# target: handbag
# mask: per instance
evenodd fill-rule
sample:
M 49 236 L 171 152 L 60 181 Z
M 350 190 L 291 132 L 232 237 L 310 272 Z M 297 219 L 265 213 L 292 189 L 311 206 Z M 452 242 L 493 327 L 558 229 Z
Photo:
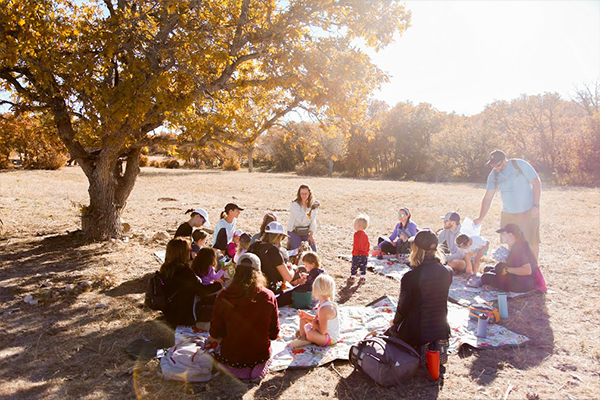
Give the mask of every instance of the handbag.
M 310 226 L 305 226 L 307 227 L 296 227 L 294 228 L 294 232 L 298 234 L 300 236 L 304 236 L 309 234 L 310 230 Z

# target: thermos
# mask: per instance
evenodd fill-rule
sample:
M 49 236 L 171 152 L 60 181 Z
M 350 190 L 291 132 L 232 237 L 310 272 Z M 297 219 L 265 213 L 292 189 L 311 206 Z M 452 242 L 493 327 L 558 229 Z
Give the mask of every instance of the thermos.
M 477 332 L 476 336 L 480 338 L 486 338 L 487 336 L 488 316 L 487 314 L 481 314 L 478 319 Z
M 436 381 L 439 379 L 440 369 L 440 353 L 438 350 L 434 350 L 426 349 L 426 358 L 427 368 L 432 378 Z
M 509 317 L 508 316 L 507 295 L 505 292 L 499 292 L 498 295 L 498 306 L 500 317 L 504 319 Z

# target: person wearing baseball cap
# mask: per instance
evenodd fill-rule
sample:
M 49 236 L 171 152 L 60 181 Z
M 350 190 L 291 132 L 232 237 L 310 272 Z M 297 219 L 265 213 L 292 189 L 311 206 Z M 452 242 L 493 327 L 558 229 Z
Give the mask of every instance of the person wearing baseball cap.
M 226 254 L 228 244 L 232 241 L 234 233 L 236 230 L 237 219 L 243 209 L 235 203 L 228 203 L 221 213 L 220 218 L 215 227 L 212 247 L 219 250 L 224 254 Z
M 271 352 L 271 341 L 277 339 L 280 329 L 277 301 L 273 292 L 266 287 L 266 281 L 261 271 L 262 266 L 261 261 L 255 254 L 245 253 L 239 258 L 236 270 L 230 285 L 219 294 L 215 302 L 210 326 L 208 344 L 216 349 L 214 356 L 218 363 L 217 367 L 243 380 L 260 380 L 267 374 Z
M 231 242 L 228 243 L 227 248 L 227 255 L 233 259 L 235 257 L 240 240 L 240 238 L 244 233 L 242 230 L 238 229 L 234 232 Z
M 534 168 L 527 161 L 520 159 L 507 159 L 506 154 L 501 150 L 494 150 L 490 155 L 487 165 L 493 169 L 488 176 L 486 191 L 482 199 L 479 216 L 472 221 L 478 226 L 483 220 L 488 212 L 496 191 L 500 191 L 503 206 L 499 225 L 504 226 L 511 223 L 517 224 L 522 230 L 536 259 L 539 257 L 540 230 L 540 214 L 541 180 Z
M 439 340 L 447 340 L 450 334 L 450 330 L 447 320 L 447 298 L 452 279 L 452 270 L 441 263 L 442 256 L 438 249 L 438 237 L 428 229 L 423 229 L 409 239 L 411 249 L 409 265 L 412 269 L 402 277 L 400 295 L 392 326 L 385 334 L 399 338 L 413 346 L 418 346 Z
M 466 268 L 466 264 L 464 260 L 464 253 L 456 244 L 456 237 L 460 234 L 461 226 L 460 222 L 461 220 L 460 215 L 454 211 L 450 211 L 440 218 L 443 220 L 443 230 L 438 235 L 438 239 L 442 252 L 446 254 L 446 262 L 455 272 L 463 272 Z
M 183 237 L 190 238 L 194 229 L 201 227 L 205 225 L 210 226 L 208 215 L 205 209 L 201 208 L 192 209 L 194 208 L 186 210 L 185 214 L 190 214 L 190 218 L 188 221 L 181 224 L 176 231 L 174 237 Z
M 267 287 L 278 295 L 283 291 L 282 289 L 284 282 L 290 282 L 293 286 L 307 282 L 305 277 L 294 280 L 294 276 L 295 272 L 291 265 L 286 264 L 285 259 L 281 245 L 283 240 L 288 236 L 285 229 L 281 223 L 274 221 L 268 224 L 265 228 L 265 232 L 261 238 L 261 240 L 254 243 L 249 247 L 248 252 L 255 254 L 261 259 L 262 271 L 267 280 Z

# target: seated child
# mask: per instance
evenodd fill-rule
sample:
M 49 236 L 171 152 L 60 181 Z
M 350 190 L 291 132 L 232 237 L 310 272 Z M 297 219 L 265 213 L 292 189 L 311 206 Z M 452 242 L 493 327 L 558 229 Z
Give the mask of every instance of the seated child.
M 245 232 L 239 229 L 235 231 L 233 235 L 232 240 L 227 246 L 226 254 L 232 259 L 235 257 L 237 250 L 238 244 L 240 240 L 241 235 Z
M 354 225 L 355 233 L 353 239 L 352 261 L 350 281 L 354 281 L 358 270 L 360 267 L 361 275 L 361 282 L 365 282 L 366 278 L 367 260 L 370 247 L 369 239 L 365 231 L 368 227 L 369 221 L 369 217 L 364 214 L 360 214 L 354 221 Z
M 304 265 L 304 269 L 308 272 L 305 283 L 301 283 L 292 290 L 281 294 L 277 298 L 278 306 L 283 306 L 293 304 L 293 296 L 292 292 L 311 292 L 313 284 L 316 278 L 322 274 L 326 274 L 325 270 L 321 268 L 319 256 L 314 251 L 303 252 L 301 261 Z M 293 282 L 302 282 L 302 277 L 294 275 Z M 298 269 L 301 270 L 302 266 Z
M 203 285 L 210 285 L 216 281 L 222 283 L 223 283 L 221 279 L 225 272 L 224 270 L 217 271 L 216 273 L 214 268 L 217 264 L 216 252 L 211 248 L 203 247 L 198 252 L 192 263 L 192 269 L 201 280 Z
M 208 234 L 203 231 L 199 230 L 194 230 L 191 236 L 192 237 L 191 252 L 191 259 L 193 260 L 200 249 L 200 248 L 204 247 L 207 239 L 207 235 Z
M 316 315 L 313 316 L 301 310 L 298 311 L 300 319 L 300 331 L 298 344 L 304 340 L 322 346 L 327 346 L 335 344 L 340 338 L 340 323 L 339 312 L 336 304 L 332 301 L 335 296 L 335 280 L 330 276 L 325 274 L 321 274 L 314 280 L 312 291 L 314 296 L 319 302 Z
M 246 253 L 250 245 L 251 241 L 251 236 L 246 233 L 242 233 L 239 238 L 239 242 L 237 248 L 236 253 L 233 259 L 234 263 L 237 265 L 239 257 Z
M 465 273 L 469 275 L 475 275 L 479 270 L 481 259 L 487 251 L 489 247 L 489 241 L 479 236 L 472 236 L 470 237 L 465 234 L 461 234 L 456 237 L 456 246 L 463 252 L 466 265 Z

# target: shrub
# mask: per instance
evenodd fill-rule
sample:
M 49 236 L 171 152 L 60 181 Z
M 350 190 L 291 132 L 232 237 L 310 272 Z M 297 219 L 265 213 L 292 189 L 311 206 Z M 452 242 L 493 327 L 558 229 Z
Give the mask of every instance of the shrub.
M 228 157 L 224 162 L 222 168 L 227 171 L 236 171 L 240 169 L 240 165 L 238 160 L 234 157 Z
M 178 160 L 170 159 L 172 160 L 166 160 L 161 163 L 161 167 L 164 165 L 165 168 L 170 169 L 176 169 L 180 168 L 180 164 L 179 164 Z
M 141 156 L 140 154 L 140 160 L 139 165 L 140 167 L 144 167 L 148 166 L 149 162 L 149 157 L 142 154 Z
M 157 160 L 153 160 L 149 162 L 149 166 L 151 167 L 160 168 L 160 164 Z
M 305 164 L 297 166 L 295 170 L 298 175 L 307 176 L 327 176 L 329 172 L 328 167 L 324 163 L 318 162 L 310 162 Z

